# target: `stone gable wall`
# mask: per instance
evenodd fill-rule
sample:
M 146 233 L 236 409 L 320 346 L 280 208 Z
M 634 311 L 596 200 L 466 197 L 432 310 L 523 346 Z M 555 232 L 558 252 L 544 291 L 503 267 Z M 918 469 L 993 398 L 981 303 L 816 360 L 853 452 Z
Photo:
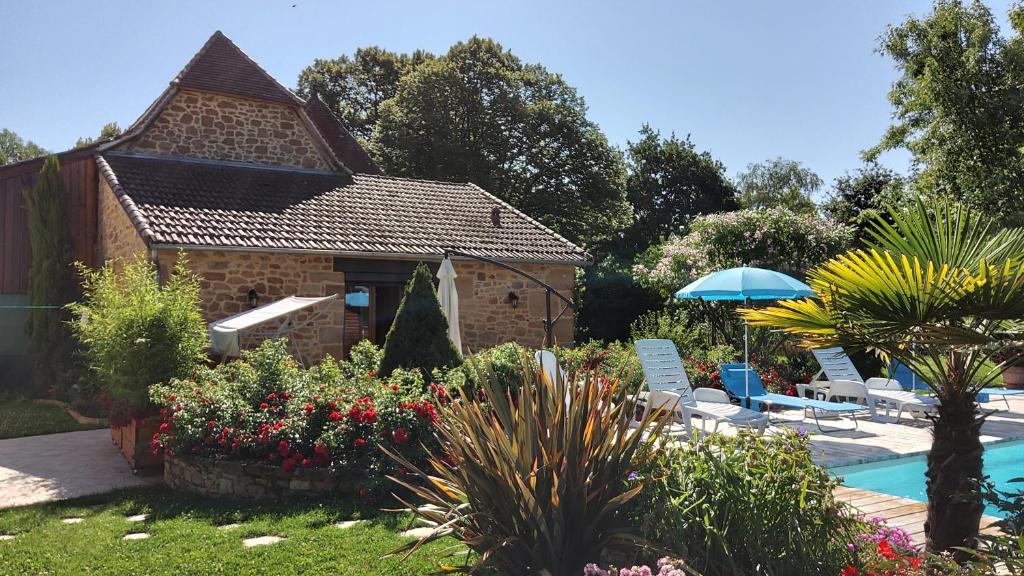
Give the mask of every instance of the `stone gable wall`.
M 457 275 L 456 282 L 460 303 L 460 327 L 463 346 L 469 353 L 513 340 L 526 347 L 541 348 L 544 342 L 545 290 L 519 275 L 488 263 L 456 260 L 454 264 Z M 515 266 L 543 280 L 565 295 L 572 297 L 575 268 L 569 265 L 516 264 Z M 574 315 L 570 309 L 555 325 L 554 336 L 556 344 L 565 346 L 572 343 Z M 509 292 L 514 292 L 520 297 L 514 310 L 508 299 Z M 553 316 L 556 316 L 562 305 L 561 301 L 552 297 Z
M 316 143 L 296 109 L 286 105 L 212 93 L 183 90 L 176 95 L 159 116 L 137 140 L 121 147 L 138 152 L 194 157 L 198 158 L 321 169 L 333 168 L 317 148 Z
M 297 331 L 293 339 L 299 347 L 306 363 L 316 363 L 326 352 L 337 358 L 342 358 L 344 272 L 333 272 L 333 258 L 325 256 L 300 255 L 252 252 L 216 251 L 189 251 L 189 268 L 201 276 L 201 296 L 204 319 L 209 323 L 249 309 L 248 294 L 250 289 L 256 289 L 261 305 L 292 295 L 314 297 L 339 294 L 339 300 L 328 304 L 329 312 L 313 323 Z M 177 252 L 162 249 L 157 255 L 161 274 L 168 274 L 177 259 Z M 251 336 L 240 340 L 240 348 L 245 349 L 257 346 L 262 338 Z M 303 311 L 297 315 L 298 323 L 304 322 L 312 312 Z
M 106 179 L 100 176 L 98 187 L 98 213 L 97 228 L 99 232 L 96 248 L 98 262 L 117 259 L 124 261 L 129 261 L 138 253 L 147 253 L 147 247 L 145 242 L 136 230 L 127 213 L 114 194 Z

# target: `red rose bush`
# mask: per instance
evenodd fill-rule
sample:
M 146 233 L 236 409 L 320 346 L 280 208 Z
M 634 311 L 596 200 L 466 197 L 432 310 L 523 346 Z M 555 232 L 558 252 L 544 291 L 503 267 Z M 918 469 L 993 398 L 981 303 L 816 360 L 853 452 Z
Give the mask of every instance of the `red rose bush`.
M 404 475 L 381 451 L 382 445 L 415 463 L 424 461 L 424 447 L 437 447 L 433 429 L 437 421 L 437 404 L 450 401 L 446 388 L 433 384 L 427 387 L 419 373 L 397 370 L 386 379 L 378 378 L 376 371 L 329 359 L 309 369 L 302 369 L 287 352 L 284 340 L 266 341 L 259 348 L 244 353 L 242 359 L 214 368 L 201 368 L 193 378 L 151 388 L 151 398 L 160 408 L 162 423 L 152 442 L 153 451 L 163 451 L 170 457 L 181 454 L 194 457 L 223 458 L 265 463 L 290 473 L 302 468 L 326 468 L 337 474 L 366 476 L 366 488 L 371 492 L 381 484 L 385 474 Z

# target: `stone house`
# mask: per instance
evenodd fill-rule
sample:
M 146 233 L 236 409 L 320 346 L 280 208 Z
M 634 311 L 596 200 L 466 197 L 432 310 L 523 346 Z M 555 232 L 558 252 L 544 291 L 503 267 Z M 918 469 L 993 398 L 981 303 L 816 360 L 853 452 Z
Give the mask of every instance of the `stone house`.
M 218 31 L 214 34 L 141 117 L 115 140 L 61 156 L 66 183 L 72 177 L 72 212 L 85 215 L 73 229 L 78 257 L 92 264 L 144 254 L 166 275 L 180 253 L 187 254 L 190 268 L 202 276 L 202 306 L 208 322 L 246 310 L 253 294 L 261 304 L 286 296 L 341 295 L 331 311 L 297 337 L 306 358 L 345 354 L 350 346 L 364 337 L 381 343 L 397 309 L 403 286 L 418 261 L 436 268 L 447 248 L 512 265 L 549 283 L 563 294 L 572 295 L 575 268 L 589 263 L 588 253 L 476 185 L 390 177 L 382 174 L 362 146 L 316 96 L 303 100 L 281 85 Z M 523 277 L 492 263 L 455 257 L 463 345 L 469 351 L 512 340 L 531 347 L 543 344 L 546 292 Z M 27 242 L 5 243 L 0 261 L 0 289 L 16 296 L 23 285 L 16 276 L 27 264 Z M 31 162 L 0 168 L 0 193 L 6 178 L 19 183 L 5 188 L 20 191 L 31 177 Z M 555 341 L 565 344 L 572 340 L 572 310 L 555 325 Z M 0 217 L 0 238 L 16 237 L 22 228 L 10 217 Z M 18 201 L 0 196 L 0 209 Z

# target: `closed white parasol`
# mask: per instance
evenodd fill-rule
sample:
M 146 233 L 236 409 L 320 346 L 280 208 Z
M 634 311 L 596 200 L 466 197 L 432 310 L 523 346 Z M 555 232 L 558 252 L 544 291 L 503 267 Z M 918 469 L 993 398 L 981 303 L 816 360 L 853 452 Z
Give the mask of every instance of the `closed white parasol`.
M 448 321 L 448 333 L 451 340 L 457 350 L 462 351 L 461 339 L 459 325 L 459 311 L 458 294 L 455 282 L 457 275 L 449 257 L 445 257 L 442 261 L 437 274 L 439 280 L 438 297 L 441 307 Z

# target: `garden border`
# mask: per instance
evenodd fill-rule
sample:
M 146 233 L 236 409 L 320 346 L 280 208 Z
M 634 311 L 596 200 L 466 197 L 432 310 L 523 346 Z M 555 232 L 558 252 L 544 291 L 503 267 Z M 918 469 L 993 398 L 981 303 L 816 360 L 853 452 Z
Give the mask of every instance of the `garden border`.
M 222 458 L 210 458 L 176 455 L 164 458 L 164 482 L 171 488 L 180 489 L 206 496 L 241 498 L 279 498 L 289 496 L 321 496 L 334 493 L 357 493 L 366 479 L 360 475 L 341 477 L 325 468 L 300 468 L 293 472 L 287 473 L 280 467 L 257 462 Z

